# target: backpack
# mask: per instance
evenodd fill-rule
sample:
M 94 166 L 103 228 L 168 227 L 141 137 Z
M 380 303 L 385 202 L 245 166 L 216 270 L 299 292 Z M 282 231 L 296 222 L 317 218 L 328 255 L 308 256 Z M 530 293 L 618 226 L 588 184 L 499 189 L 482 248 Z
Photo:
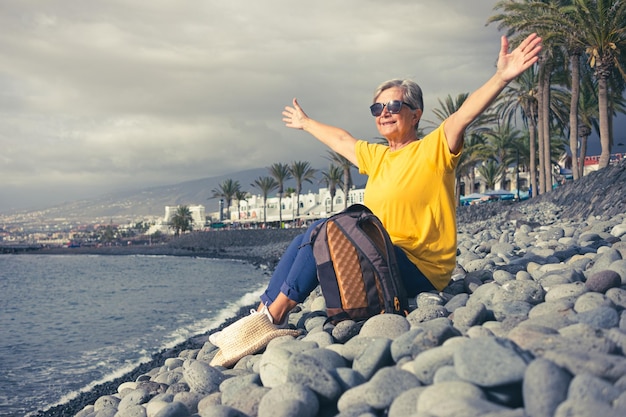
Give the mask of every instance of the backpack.
M 326 302 L 328 322 L 336 323 L 348 319 L 359 321 L 381 313 L 408 314 L 408 301 L 399 270 L 393 245 L 380 220 L 365 205 L 355 204 L 342 211 L 331 216 L 320 224 L 312 231 L 311 238 L 320 286 Z

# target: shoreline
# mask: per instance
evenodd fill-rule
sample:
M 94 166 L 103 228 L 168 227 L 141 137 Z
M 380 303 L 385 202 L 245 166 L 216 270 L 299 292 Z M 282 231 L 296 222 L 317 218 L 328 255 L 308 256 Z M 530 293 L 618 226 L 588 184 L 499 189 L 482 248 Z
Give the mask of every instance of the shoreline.
M 171 348 L 161 350 L 160 352 L 154 353 L 149 361 L 141 363 L 132 370 L 123 375 L 112 380 L 97 385 L 85 392 L 81 392 L 74 398 L 64 403 L 56 405 L 44 410 L 39 410 L 30 414 L 31 417 L 63 417 L 74 416 L 86 406 L 93 403 L 102 396 L 115 394 L 119 385 L 125 382 L 138 380 L 137 378 L 155 368 L 162 367 L 167 359 L 176 357 L 184 350 L 200 349 L 208 339 L 209 335 L 220 330 L 249 313 L 249 311 L 254 305 L 242 306 L 237 313 L 232 317 L 227 319 L 217 327 L 204 333 L 195 335 Z
M 282 253 L 295 235 L 304 232 L 300 229 L 292 229 L 288 232 L 273 230 L 266 230 L 246 236 L 240 235 L 251 231 L 197 232 L 182 236 L 163 245 L 141 246 L 80 247 L 74 248 L 44 248 L 18 253 L 22 255 L 85 256 L 93 255 L 104 256 L 164 256 L 197 257 L 217 259 L 234 259 L 246 262 L 258 268 L 273 270 L 279 259 L 278 254 Z M 53 406 L 48 409 L 33 412 L 30 417 L 62 417 L 73 416 L 86 406 L 93 403 L 101 396 L 115 394 L 119 385 L 124 382 L 134 381 L 140 376 L 155 368 L 162 367 L 166 359 L 177 357 L 179 353 L 185 350 L 200 349 L 208 339 L 209 335 L 224 328 L 250 312 L 256 305 L 242 306 L 235 315 L 227 319 L 218 326 L 203 333 L 195 335 L 173 347 L 154 353 L 149 361 L 140 364 L 122 376 L 95 386 L 88 391 L 79 393 L 76 397 L 64 403 Z M 250 246 L 239 246 L 243 242 Z

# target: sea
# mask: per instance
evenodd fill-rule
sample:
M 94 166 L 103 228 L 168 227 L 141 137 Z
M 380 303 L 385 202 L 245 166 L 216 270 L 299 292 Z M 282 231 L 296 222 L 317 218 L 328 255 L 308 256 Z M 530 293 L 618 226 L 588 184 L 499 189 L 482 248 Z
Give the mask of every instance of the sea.
M 20 255 L 0 255 L 0 416 L 28 416 L 67 402 L 98 385 L 122 376 L 151 359 L 152 355 L 217 327 L 245 306 L 255 304 L 269 279 L 267 272 L 244 261 L 172 256 L 48 255 L 24 254 Z

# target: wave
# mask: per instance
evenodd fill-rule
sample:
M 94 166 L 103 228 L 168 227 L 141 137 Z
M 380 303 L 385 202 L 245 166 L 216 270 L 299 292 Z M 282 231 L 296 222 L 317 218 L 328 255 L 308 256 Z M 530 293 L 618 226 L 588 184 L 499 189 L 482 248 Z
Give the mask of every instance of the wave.
M 54 407 L 60 406 L 68 403 L 83 393 L 89 392 L 98 386 L 115 380 L 133 372 L 136 368 L 152 359 L 152 355 L 175 347 L 196 336 L 202 335 L 219 326 L 227 320 L 235 316 L 242 307 L 258 303 L 259 297 L 266 287 L 266 283 L 263 284 L 220 309 L 213 315 L 178 328 L 162 338 L 161 344 L 151 352 L 135 346 L 141 356 L 127 363 L 123 366 L 119 366 L 102 377 L 77 390 L 65 394 L 57 401 L 44 407 L 43 409 L 26 414 L 26 417 L 32 417 L 40 412 L 44 412 Z M 94 358 L 110 357 L 114 353 L 110 351 L 112 347 L 104 347 L 96 351 L 86 352 L 82 355 L 92 363 Z M 109 367 L 107 363 L 102 361 L 98 364 L 105 368 Z M 138 345 L 142 345 L 141 341 L 137 341 Z M 108 351 L 104 354 L 103 349 Z

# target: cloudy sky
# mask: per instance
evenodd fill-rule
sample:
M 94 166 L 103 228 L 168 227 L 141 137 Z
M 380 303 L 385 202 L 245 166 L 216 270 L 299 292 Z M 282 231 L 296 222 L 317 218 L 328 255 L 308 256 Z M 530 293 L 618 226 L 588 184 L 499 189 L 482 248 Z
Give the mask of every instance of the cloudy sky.
M 493 73 L 501 36 L 495 25 L 484 25 L 496 1 L 488 0 L 261 0 L 156 0 L 144 1 L 118 0 L 96 1 L 72 0 L 3 0 L 0 21 L 3 33 L 0 39 L 0 213 L 17 208 L 40 207 L 114 191 L 170 184 L 192 179 L 223 175 L 251 168 L 266 167 L 275 162 L 310 161 L 315 168 L 327 165 L 325 148 L 305 133 L 283 127 L 281 111 L 295 96 L 310 117 L 345 128 L 358 138 L 371 139 L 377 135 L 373 119 L 368 113 L 374 88 L 389 78 L 413 78 L 424 88 L 427 120 L 438 99 L 475 89 Z

